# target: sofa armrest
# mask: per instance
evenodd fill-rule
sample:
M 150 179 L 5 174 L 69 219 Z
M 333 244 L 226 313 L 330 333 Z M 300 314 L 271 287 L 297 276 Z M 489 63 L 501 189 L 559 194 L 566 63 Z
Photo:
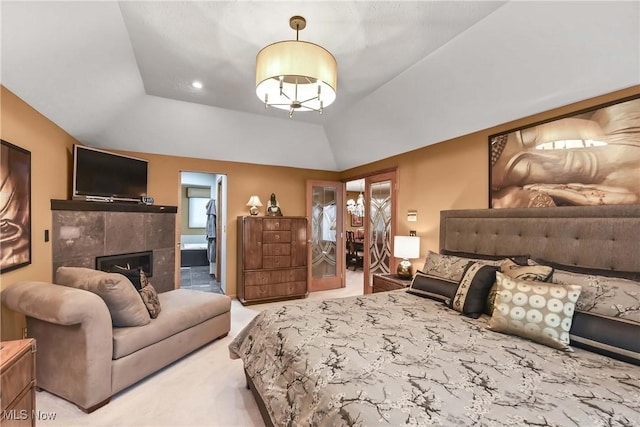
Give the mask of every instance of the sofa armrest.
M 79 289 L 42 282 L 29 281 L 17 283 L 2 291 L 1 296 L 2 304 L 14 311 L 21 313 L 26 316 L 61 325 L 71 325 L 94 321 L 108 320 L 108 334 L 111 334 L 111 319 L 107 308 L 104 302 L 98 295 Z M 109 318 L 104 319 L 104 313 Z
M 70 401 L 86 411 L 90 411 L 107 401 L 111 394 L 111 368 L 113 352 L 112 323 L 107 306 L 99 296 L 84 290 L 47 283 L 34 281 L 17 283 L 3 290 L 0 294 L 3 306 L 26 315 L 28 336 L 35 338 L 37 346 L 36 360 L 37 368 L 37 383 L 39 387 Z

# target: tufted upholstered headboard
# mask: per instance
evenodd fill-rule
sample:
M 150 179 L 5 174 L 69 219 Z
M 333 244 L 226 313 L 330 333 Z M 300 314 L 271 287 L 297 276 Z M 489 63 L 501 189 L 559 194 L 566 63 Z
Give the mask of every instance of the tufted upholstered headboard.
M 619 272 L 640 272 L 640 205 L 617 205 L 609 206 L 534 208 L 459 210 L 440 211 L 440 250 L 496 255 L 528 255 L 534 259 L 542 259 L 570 266 Z

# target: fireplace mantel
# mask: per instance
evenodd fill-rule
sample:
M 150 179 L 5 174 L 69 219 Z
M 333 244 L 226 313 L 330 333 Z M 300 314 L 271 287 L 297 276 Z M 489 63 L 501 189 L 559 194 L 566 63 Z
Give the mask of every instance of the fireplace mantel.
M 100 202 L 77 200 L 65 200 L 51 199 L 51 210 L 90 211 L 123 212 L 165 213 L 177 213 L 177 207 L 175 206 L 148 205 L 130 202 Z

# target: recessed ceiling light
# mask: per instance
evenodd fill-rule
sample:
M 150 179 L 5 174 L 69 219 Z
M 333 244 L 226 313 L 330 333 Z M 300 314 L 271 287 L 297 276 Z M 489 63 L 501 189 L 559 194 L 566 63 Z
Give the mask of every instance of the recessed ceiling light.
M 198 81 L 193 81 L 191 85 L 195 88 L 198 89 L 202 89 L 203 87 L 203 86 L 202 82 Z

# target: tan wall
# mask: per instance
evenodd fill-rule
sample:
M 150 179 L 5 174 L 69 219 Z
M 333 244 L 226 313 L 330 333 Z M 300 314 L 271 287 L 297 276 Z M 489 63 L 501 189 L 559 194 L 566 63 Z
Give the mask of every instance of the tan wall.
M 421 239 L 421 258 L 413 261 L 414 269 L 421 268 L 428 250 L 439 251 L 439 214 L 440 210 L 458 209 L 489 208 L 489 197 L 488 136 L 553 118 L 640 93 L 640 86 L 634 87 L 538 114 L 440 143 L 341 172 L 340 179 L 358 178 L 376 171 L 396 167 L 398 172 L 398 196 L 396 210 L 398 221 L 397 234 L 408 234 L 409 230 L 416 230 Z M 407 214 L 408 210 L 418 211 L 418 222 L 407 222 Z
M 52 220 L 50 205 L 50 199 L 68 199 L 70 195 L 70 182 L 72 157 L 71 152 L 72 145 L 77 141 L 49 120 L 25 103 L 4 87 L 0 87 L 0 125 L 0 134 L 2 139 L 31 152 L 31 178 L 32 264 L 21 268 L 4 273 L 0 276 L 0 290 L 23 280 L 52 281 L 52 262 L 51 241 L 44 243 L 44 230 L 51 230 Z M 19 338 L 24 324 L 24 318 L 15 316 L 3 307 L 1 335 L 2 340 Z

